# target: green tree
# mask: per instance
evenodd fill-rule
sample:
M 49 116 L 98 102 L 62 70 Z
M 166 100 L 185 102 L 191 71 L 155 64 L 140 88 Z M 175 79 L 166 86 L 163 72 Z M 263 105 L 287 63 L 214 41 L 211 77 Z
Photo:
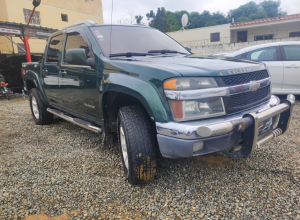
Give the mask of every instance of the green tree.
M 149 24 L 150 27 L 153 27 L 158 29 L 163 32 L 169 32 L 172 30 L 172 26 L 169 23 L 167 18 L 167 14 L 165 9 L 163 6 L 162 8 L 158 8 L 157 12 L 155 15 L 153 11 L 151 11 L 146 15 L 149 21 L 150 20 L 151 20 Z
M 245 4 L 235 9 L 229 11 L 228 15 L 228 19 L 230 19 L 234 18 L 236 23 L 237 22 L 241 22 L 260 19 L 268 18 L 273 17 L 286 15 L 288 13 L 281 11 L 280 6 L 281 2 L 279 1 L 266 0 L 257 5 L 256 3 L 252 1 Z
M 140 15 L 136 15 L 138 16 L 135 16 L 136 22 L 137 24 L 141 24 L 141 22 L 143 18 L 144 17 Z
M 275 1 L 267 0 L 262 2 L 261 1 L 260 5 L 262 9 L 267 15 L 268 17 L 272 17 L 283 16 L 287 14 L 286 12 L 282 12 L 280 6 L 281 2 L 279 1 Z

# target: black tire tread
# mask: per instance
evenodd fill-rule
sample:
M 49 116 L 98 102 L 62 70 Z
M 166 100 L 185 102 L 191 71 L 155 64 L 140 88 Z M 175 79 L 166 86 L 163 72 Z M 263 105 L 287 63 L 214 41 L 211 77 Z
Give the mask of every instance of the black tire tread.
M 129 163 L 129 173 L 127 178 L 130 183 L 134 185 L 146 183 L 154 179 L 156 174 L 156 169 L 157 163 L 156 152 L 157 148 L 156 142 L 155 135 L 152 128 L 150 119 L 146 112 L 141 107 L 137 106 L 127 106 L 121 108 L 119 112 L 119 119 L 120 117 L 124 126 L 123 129 L 126 134 L 126 138 L 128 151 Z
M 29 97 L 31 111 L 35 122 L 38 125 L 46 125 L 52 123 L 53 119 L 53 114 L 47 112 L 47 107 L 44 103 L 42 99 L 38 90 L 39 89 L 34 88 L 30 90 Z M 37 102 L 37 103 L 39 110 L 39 119 L 36 119 L 33 113 L 31 101 L 33 95 L 34 96 Z

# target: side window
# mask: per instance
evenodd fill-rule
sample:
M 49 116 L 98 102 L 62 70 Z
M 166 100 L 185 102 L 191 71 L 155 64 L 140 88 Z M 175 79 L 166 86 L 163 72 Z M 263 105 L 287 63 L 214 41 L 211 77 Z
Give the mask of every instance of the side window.
M 59 55 L 61 50 L 62 41 L 63 39 L 63 35 L 59 35 L 54 37 L 50 40 L 50 42 L 47 53 L 47 57 L 46 62 L 50 62 L 57 63 L 59 59 Z
M 240 59 L 243 57 L 244 53 L 239 55 L 238 55 L 233 58 Z
M 300 58 L 300 45 L 285 45 L 287 46 L 283 46 L 284 52 L 285 52 L 286 60 L 289 61 L 293 61 L 298 60 L 299 62 Z
M 66 62 L 66 57 L 65 59 L 66 52 L 67 50 L 72 49 L 76 49 L 80 48 L 85 49 L 87 57 L 88 58 L 90 58 L 90 50 L 87 43 L 84 40 L 82 36 L 78 32 L 74 32 L 67 35 L 67 38 L 64 53 L 64 62 Z
M 263 48 L 256 50 L 248 52 L 246 58 L 247 60 L 260 61 L 277 61 L 277 52 L 276 47 L 266 47 L 268 48 Z

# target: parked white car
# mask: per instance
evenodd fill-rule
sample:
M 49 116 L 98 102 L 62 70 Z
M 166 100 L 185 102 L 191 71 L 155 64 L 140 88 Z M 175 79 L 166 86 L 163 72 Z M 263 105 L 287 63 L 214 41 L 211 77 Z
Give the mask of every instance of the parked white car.
M 245 48 L 232 53 L 229 53 L 222 56 L 249 60 L 261 62 L 265 63 L 269 67 L 269 72 L 272 78 L 272 94 L 300 94 L 300 42 L 276 42 L 272 43 L 258 45 Z

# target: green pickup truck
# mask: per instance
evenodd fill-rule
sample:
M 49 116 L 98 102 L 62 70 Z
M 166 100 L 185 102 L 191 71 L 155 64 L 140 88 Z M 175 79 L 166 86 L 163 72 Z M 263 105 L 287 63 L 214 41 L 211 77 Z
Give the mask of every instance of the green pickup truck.
M 51 124 L 54 115 L 97 133 L 103 137 L 104 144 L 111 145 L 118 141 L 125 176 L 131 184 L 138 184 L 150 181 L 155 178 L 157 167 L 157 159 L 159 155 L 169 158 L 191 157 L 216 152 L 231 158 L 247 158 L 256 148 L 287 131 L 295 99 L 294 95 L 288 95 L 286 100 L 281 100 L 271 94 L 271 79 L 266 66 L 261 63 L 229 58 L 210 58 L 198 57 L 163 33 L 153 28 L 135 25 L 98 25 L 90 21 L 70 25 L 50 37 L 42 60 L 37 63 L 23 63 L 23 77 L 26 90 L 29 94 L 30 106 L 34 120 L 37 125 Z

